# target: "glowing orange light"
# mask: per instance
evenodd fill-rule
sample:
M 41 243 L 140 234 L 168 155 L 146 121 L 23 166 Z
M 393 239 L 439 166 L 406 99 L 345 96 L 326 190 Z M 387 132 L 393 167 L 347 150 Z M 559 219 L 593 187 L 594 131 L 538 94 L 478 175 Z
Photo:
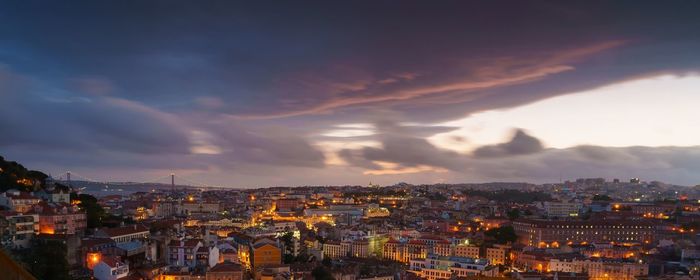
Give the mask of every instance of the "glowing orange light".
M 97 252 L 90 252 L 92 253 L 87 253 L 86 260 L 87 258 L 87 266 L 89 269 L 93 269 L 93 267 L 99 263 L 101 259 L 101 253 Z
M 49 226 L 42 226 L 40 229 L 40 233 L 45 234 L 55 234 L 55 231 L 53 227 Z

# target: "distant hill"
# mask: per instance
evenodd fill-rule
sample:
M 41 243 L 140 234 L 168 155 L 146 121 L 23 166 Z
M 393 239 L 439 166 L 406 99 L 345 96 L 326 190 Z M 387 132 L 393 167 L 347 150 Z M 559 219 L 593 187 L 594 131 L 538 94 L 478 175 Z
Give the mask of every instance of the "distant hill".
M 17 189 L 27 191 L 33 191 L 41 189 L 44 185 L 48 177 L 49 176 L 42 172 L 28 169 L 16 162 L 12 161 L 7 161 L 0 155 L 0 193 L 10 189 Z

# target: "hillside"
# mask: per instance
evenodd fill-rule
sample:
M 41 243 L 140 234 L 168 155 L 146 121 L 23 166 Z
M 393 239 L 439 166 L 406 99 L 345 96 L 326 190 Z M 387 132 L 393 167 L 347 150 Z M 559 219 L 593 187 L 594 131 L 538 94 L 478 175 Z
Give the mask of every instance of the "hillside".
M 30 191 L 38 190 L 43 186 L 48 176 L 42 172 L 28 169 L 16 162 L 12 161 L 7 161 L 0 155 L 0 192 L 3 192 L 9 189 L 16 189 Z

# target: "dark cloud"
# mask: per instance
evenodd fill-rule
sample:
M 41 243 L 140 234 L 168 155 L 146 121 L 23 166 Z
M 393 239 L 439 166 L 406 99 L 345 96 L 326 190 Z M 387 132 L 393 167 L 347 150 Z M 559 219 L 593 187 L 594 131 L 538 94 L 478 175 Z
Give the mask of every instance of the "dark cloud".
M 511 140 L 505 143 L 480 147 L 473 152 L 476 157 L 497 157 L 521 155 L 536 153 L 541 151 L 544 149 L 540 140 L 527 134 L 522 130 L 518 129 L 514 133 Z
M 434 147 L 425 138 L 454 128 L 429 125 L 435 122 L 454 119 L 485 110 L 514 107 L 547 98 L 653 74 L 697 71 L 700 64 L 698 2 L 606 1 L 544 1 L 540 2 L 488 1 L 408 2 L 358 1 L 340 4 L 323 1 L 271 3 L 238 3 L 220 0 L 194 4 L 153 1 L 138 1 L 61 3 L 29 0 L 4 2 L 0 14 L 0 129 L 0 153 L 43 166 L 89 168 L 97 174 L 137 169 L 192 169 L 225 178 L 228 171 L 245 172 L 244 180 L 254 181 L 272 169 L 282 178 L 329 178 L 346 171 L 363 180 L 360 170 L 386 168 L 377 162 L 393 162 L 404 168 L 428 166 L 454 171 L 444 177 L 413 174 L 406 178 L 435 180 L 472 178 L 552 178 L 551 173 L 633 172 L 633 167 L 656 174 L 639 163 L 644 161 L 657 167 L 660 178 L 691 178 L 682 166 L 695 166 L 696 161 L 671 148 L 613 148 L 585 146 L 562 150 L 543 149 L 539 140 L 519 132 L 510 142 L 483 147 L 470 156 Z M 347 141 L 378 140 L 383 146 L 341 151 L 341 157 L 352 165 L 343 171 L 324 165 L 324 156 L 311 142 L 338 139 L 319 135 L 341 124 L 374 122 L 378 134 L 343 138 Z M 384 120 L 374 117 L 376 110 L 398 111 L 401 118 Z M 454 142 L 470 141 L 468 134 Z M 607 165 L 617 161 L 619 168 Z
M 453 170 L 462 170 L 467 164 L 466 157 L 455 152 L 439 148 L 428 142 L 425 138 L 414 136 L 411 132 L 410 128 L 400 125 L 393 117 L 377 119 L 374 124 L 378 132 L 376 138 L 381 144 L 380 148 L 370 147 L 365 147 L 356 151 L 348 150 L 344 150 L 340 152 L 340 156 L 350 163 L 369 169 L 379 169 L 380 167 L 376 162 L 387 162 L 399 164 L 402 167 L 414 167 L 422 165 L 445 168 Z
M 86 94 L 66 88 L 51 87 L 35 79 L 4 68 L 0 73 L 0 136 L 0 153 L 33 163 L 47 161 L 52 164 L 41 164 L 56 171 L 61 164 L 65 169 L 76 168 L 99 168 L 123 170 L 156 169 L 204 170 L 216 164 L 218 168 L 236 168 L 246 165 L 307 167 L 322 168 L 324 159 L 323 154 L 303 137 L 292 130 L 281 127 L 260 126 L 248 126 L 226 118 L 218 118 L 214 115 L 178 115 L 158 110 L 139 103 L 109 96 Z
M 222 152 L 219 156 L 223 162 L 248 163 L 266 165 L 271 165 L 313 167 L 319 168 L 324 166 L 324 156 L 317 148 L 311 145 L 307 139 L 299 135 L 293 130 L 282 127 L 253 127 L 238 123 L 234 119 L 207 124 L 211 128 L 207 130 L 213 135 L 212 143 L 222 148 Z
M 570 91 L 552 90 L 549 82 L 587 88 L 649 72 L 696 68 L 698 62 L 694 52 L 700 45 L 695 31 L 700 25 L 694 13 L 698 3 L 642 3 L 568 2 L 514 3 L 510 1 L 425 3 L 409 1 L 397 8 L 394 3 L 370 1 L 341 5 L 318 2 L 307 3 L 245 4 L 222 2 L 199 3 L 195 6 L 136 1 L 117 4 L 86 2 L 75 5 L 52 3 L 33 4 L 22 2 L 9 4 L 1 12 L 6 24 L 0 27 L 0 35 L 7 39 L 0 52 L 0 61 L 28 70 L 43 78 L 108 77 L 119 91 L 111 94 L 171 111 L 194 110 L 192 103 L 215 105 L 206 108 L 242 117 L 266 118 L 334 113 L 359 107 L 391 107 L 397 110 L 415 113 L 415 120 L 449 119 L 487 108 L 510 107 Z M 92 83 L 91 90 L 104 91 L 106 85 Z M 208 101 L 207 97 L 221 100 L 215 104 Z M 526 88 L 533 83 L 545 88 Z
M 41 82 L 5 69 L 3 75 L 3 82 L 0 86 L 0 135 L 0 145 L 4 146 L 51 150 L 56 149 L 77 152 L 93 152 L 97 150 L 105 150 L 144 154 L 189 153 L 189 143 L 187 132 L 179 126 L 174 116 L 128 100 L 108 97 L 87 97 L 65 91 L 64 89 L 45 86 Z
M 679 184 L 696 185 L 698 180 L 693 171 L 700 167 L 700 146 L 688 147 L 624 147 L 578 146 L 564 149 L 544 148 L 538 139 L 527 134 L 520 130 L 516 130 L 512 139 L 505 143 L 481 147 L 472 154 L 462 154 L 439 148 L 421 138 L 415 138 L 401 133 L 401 126 L 394 123 L 387 122 L 377 126 L 386 128 L 380 138 L 381 148 L 344 149 L 340 154 L 349 164 L 369 170 L 382 170 L 387 168 L 375 162 L 388 162 L 398 165 L 397 169 L 420 166 L 429 166 L 448 169 L 453 172 L 450 180 L 472 182 L 505 180 L 539 182 L 556 182 L 561 178 L 598 177 L 615 178 L 629 178 L 638 177 L 650 180 L 659 180 Z

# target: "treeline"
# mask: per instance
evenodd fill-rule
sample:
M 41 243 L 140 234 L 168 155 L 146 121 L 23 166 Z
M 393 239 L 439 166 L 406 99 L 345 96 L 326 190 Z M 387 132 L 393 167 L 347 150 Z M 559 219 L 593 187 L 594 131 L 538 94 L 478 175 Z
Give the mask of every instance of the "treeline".
M 0 155 L 0 193 L 12 189 L 17 189 L 25 191 L 34 191 L 39 189 L 45 184 L 45 180 L 49 177 L 45 173 L 33 170 L 29 170 L 19 163 L 12 161 L 7 161 Z
M 404 191 L 398 191 L 386 188 L 378 188 L 368 191 L 362 191 L 344 192 L 342 196 L 346 198 L 364 197 L 371 196 L 392 196 L 403 197 L 408 194 Z
M 551 201 L 553 200 L 550 194 L 544 192 L 538 191 L 525 191 L 510 189 L 506 189 L 504 190 L 487 191 L 483 190 L 465 190 L 463 191 L 466 195 L 471 196 L 481 196 L 489 200 L 492 200 L 500 202 L 519 203 L 530 203 L 534 201 Z

